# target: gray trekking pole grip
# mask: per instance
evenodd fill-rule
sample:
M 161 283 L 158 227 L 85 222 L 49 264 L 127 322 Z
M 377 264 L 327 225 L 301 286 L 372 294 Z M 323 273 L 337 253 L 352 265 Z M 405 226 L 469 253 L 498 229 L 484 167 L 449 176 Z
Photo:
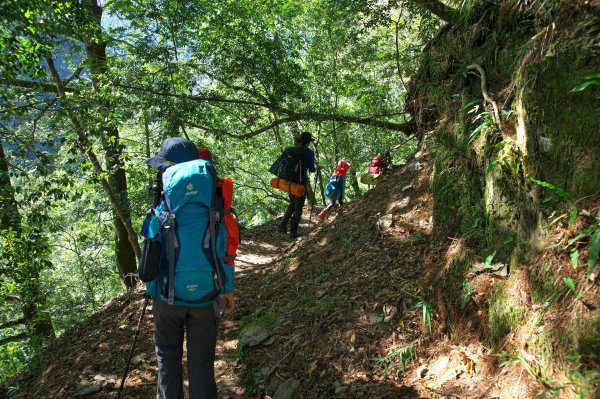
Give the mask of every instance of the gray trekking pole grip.
M 143 306 L 138 322 L 135 333 L 134 339 L 128 358 L 126 366 L 118 392 L 117 399 L 121 399 L 121 395 L 127 375 L 134 350 L 140 330 L 140 326 L 144 316 L 150 297 L 146 292 L 144 295 L 144 302 Z

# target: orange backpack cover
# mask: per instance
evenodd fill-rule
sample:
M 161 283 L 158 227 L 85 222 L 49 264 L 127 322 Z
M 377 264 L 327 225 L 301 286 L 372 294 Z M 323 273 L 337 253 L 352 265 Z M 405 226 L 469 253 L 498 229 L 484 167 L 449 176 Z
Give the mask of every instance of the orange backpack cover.
M 233 182 L 230 177 L 224 177 L 217 184 L 218 188 L 220 188 L 223 201 L 223 206 L 225 213 L 224 222 L 227 232 L 227 240 L 226 257 L 232 259 L 236 256 L 239 243 L 239 231 L 237 221 L 236 221 L 232 212 Z M 229 260 L 225 262 L 233 267 L 234 264 L 234 260 Z

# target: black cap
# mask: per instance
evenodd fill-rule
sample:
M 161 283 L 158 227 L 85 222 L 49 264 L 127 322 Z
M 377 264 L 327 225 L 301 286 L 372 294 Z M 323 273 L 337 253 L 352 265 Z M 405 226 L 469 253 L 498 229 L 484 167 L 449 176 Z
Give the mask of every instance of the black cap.
M 297 137 L 296 142 L 299 144 L 307 145 L 308 144 L 312 141 L 312 136 L 310 132 L 305 132 L 307 131 L 303 132 Z
M 193 160 L 199 159 L 196 145 L 192 142 L 186 139 L 178 137 L 166 139 L 163 143 L 161 149 L 156 156 L 150 158 L 145 161 L 146 164 L 163 172 L 169 167 L 175 164 L 186 162 Z

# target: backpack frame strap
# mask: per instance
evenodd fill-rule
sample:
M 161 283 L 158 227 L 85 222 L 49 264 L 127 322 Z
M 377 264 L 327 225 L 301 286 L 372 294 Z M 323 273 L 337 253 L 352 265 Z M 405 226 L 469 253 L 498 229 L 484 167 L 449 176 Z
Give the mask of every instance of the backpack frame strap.
M 218 179 L 214 167 L 210 167 L 209 170 L 213 180 L 213 192 L 209 214 L 210 214 L 208 235 L 210 240 L 210 248 L 212 256 L 213 276 L 214 285 L 217 292 L 217 297 L 223 287 L 224 273 L 216 248 L 216 238 L 218 229 L 217 226 L 221 219 L 221 212 L 223 207 L 222 198 L 217 195 L 217 183 Z M 219 207 L 215 206 L 220 199 L 221 203 Z
M 168 276 L 168 295 L 167 300 L 168 304 L 173 305 L 175 300 L 174 291 L 174 286 L 175 264 L 176 263 L 175 256 L 178 245 L 175 229 L 176 223 L 175 214 L 169 213 L 164 225 L 166 242 L 167 246 L 166 251 L 169 265 Z

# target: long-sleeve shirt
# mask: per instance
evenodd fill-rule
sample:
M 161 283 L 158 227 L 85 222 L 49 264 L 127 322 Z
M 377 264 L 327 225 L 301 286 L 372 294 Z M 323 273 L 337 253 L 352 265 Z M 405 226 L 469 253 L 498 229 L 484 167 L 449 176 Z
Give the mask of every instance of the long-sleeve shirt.
M 350 163 L 343 159 L 341 159 L 338 163 L 336 168 L 333 174 L 337 176 L 345 177 L 350 166 Z

